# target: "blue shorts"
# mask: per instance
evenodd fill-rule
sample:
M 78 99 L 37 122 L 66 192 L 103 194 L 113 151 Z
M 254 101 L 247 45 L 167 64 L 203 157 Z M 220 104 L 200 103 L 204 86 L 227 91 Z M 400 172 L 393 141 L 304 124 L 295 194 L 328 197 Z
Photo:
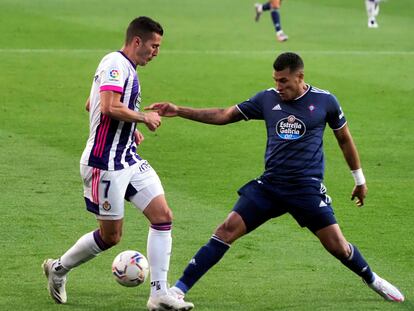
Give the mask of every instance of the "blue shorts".
M 327 226 L 337 223 L 331 205 L 331 199 L 326 193 L 326 189 L 324 185 L 317 181 L 311 181 L 304 183 L 299 183 L 295 184 L 270 182 L 264 178 L 252 180 L 238 190 L 240 197 L 232 210 L 236 212 L 241 216 L 247 228 L 247 232 L 252 231 L 270 219 L 278 217 L 286 213 L 291 214 L 301 227 L 307 227 L 310 231 L 315 232 Z

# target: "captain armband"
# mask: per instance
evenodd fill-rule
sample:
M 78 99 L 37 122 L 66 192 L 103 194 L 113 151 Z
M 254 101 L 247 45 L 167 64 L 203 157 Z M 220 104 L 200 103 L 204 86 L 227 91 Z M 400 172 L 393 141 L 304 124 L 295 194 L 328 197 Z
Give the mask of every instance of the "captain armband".
M 351 170 L 351 173 L 354 179 L 356 187 L 357 186 L 362 185 L 366 183 L 366 181 L 364 175 L 362 171 L 362 168 L 360 168 L 356 170 Z

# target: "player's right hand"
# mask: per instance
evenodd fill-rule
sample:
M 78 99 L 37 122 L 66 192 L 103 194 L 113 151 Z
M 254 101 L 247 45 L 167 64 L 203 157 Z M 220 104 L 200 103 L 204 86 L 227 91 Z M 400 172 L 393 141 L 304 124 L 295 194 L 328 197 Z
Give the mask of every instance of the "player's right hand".
M 178 107 L 172 103 L 168 102 L 157 102 L 159 103 L 154 103 L 149 106 L 144 108 L 144 110 L 147 110 L 156 111 L 160 116 L 171 117 L 177 116 L 178 111 Z
M 150 111 L 152 112 L 145 113 L 144 122 L 148 128 L 149 130 L 154 131 L 161 125 L 161 116 L 156 112 Z

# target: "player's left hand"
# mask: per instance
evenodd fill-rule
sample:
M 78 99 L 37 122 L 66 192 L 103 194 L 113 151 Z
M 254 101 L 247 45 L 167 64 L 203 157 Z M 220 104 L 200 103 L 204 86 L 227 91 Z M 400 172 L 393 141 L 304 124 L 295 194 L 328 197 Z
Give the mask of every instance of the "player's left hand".
M 135 139 L 136 144 L 138 145 L 142 143 L 144 139 L 144 135 L 139 131 L 137 129 L 134 133 Z
M 353 200 L 357 197 L 356 204 L 358 207 L 362 207 L 364 204 L 364 200 L 366 196 L 368 189 L 365 183 L 364 185 L 359 185 L 354 187 L 353 192 L 352 190 L 351 200 Z

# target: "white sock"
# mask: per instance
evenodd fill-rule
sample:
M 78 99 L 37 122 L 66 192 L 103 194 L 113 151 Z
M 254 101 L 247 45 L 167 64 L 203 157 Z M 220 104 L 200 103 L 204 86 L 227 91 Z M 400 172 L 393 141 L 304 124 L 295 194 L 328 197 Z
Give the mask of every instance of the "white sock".
M 84 235 L 68 250 L 61 256 L 56 267 L 56 272 L 61 273 L 58 268 L 60 264 L 66 272 L 66 273 L 73 268 L 78 266 L 83 263 L 86 262 L 95 257 L 103 251 L 99 248 L 94 238 L 94 232 L 91 232 Z
M 172 244 L 171 230 L 158 230 L 150 228 L 148 233 L 147 250 L 147 255 L 149 263 L 150 268 L 151 280 L 151 296 L 162 295 L 166 294 L 168 290 L 167 280 L 171 254 Z
M 369 18 L 371 18 L 375 17 L 376 7 L 376 3 L 372 1 L 366 0 L 365 1 L 367 14 Z

